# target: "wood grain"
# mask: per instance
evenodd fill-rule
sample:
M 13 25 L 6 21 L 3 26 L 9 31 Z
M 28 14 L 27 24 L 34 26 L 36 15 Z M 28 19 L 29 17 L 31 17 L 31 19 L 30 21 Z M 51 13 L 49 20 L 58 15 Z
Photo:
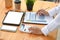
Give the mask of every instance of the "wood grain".
M 0 31 L 0 38 L 2 38 L 4 40 L 55 40 L 56 38 L 57 30 L 50 33 L 48 36 L 38 35 L 31 34 L 23 33 L 19 31 L 19 26 L 18 29 L 16 33 L 3 31 Z M 48 10 L 56 6 L 56 4 L 52 2 L 48 2 L 40 1 L 36 1 L 34 5 L 33 11 L 35 11 L 35 12 L 40 9 L 43 8 L 43 9 L 48 7 L 50 8 L 46 10 Z M 0 26 L 4 25 L 2 23 L 2 22 L 5 16 L 7 11 L 11 9 L 7 9 L 5 8 L 5 4 L 4 0 L 0 0 Z M 26 11 L 26 7 L 25 0 L 22 0 L 21 7 L 21 11 Z M 44 27 L 46 25 L 40 25 L 32 24 L 28 24 L 26 25 L 36 26 L 40 28 Z M 13 9 L 12 8 L 12 10 L 13 10 Z

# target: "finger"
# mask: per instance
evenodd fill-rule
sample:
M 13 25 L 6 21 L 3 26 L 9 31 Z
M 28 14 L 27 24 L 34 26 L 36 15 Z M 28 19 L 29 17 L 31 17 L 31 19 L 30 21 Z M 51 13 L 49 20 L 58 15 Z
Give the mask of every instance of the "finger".
M 47 16 L 49 15 L 47 11 L 43 11 L 43 14 Z
M 41 10 L 41 13 L 42 11 L 44 15 L 48 15 L 48 12 L 44 10 Z
M 37 15 L 40 16 L 41 14 L 39 11 Z
M 42 10 L 38 10 L 37 13 L 41 11 Z
M 38 11 L 36 14 L 37 15 L 39 15 Z
M 40 16 L 41 15 L 41 11 L 40 11 L 36 14 Z
M 31 26 L 28 30 L 30 31 L 34 29 L 32 28 Z
M 44 13 L 43 12 L 39 12 L 39 16 L 44 15 Z
M 39 15 L 39 12 L 41 11 L 39 11 L 35 14 Z
M 38 10 L 37 15 L 42 15 L 45 10 L 41 9 L 42 10 Z
M 35 27 L 31 27 L 30 29 L 29 27 L 29 31 L 35 32 L 36 30 L 36 28 Z

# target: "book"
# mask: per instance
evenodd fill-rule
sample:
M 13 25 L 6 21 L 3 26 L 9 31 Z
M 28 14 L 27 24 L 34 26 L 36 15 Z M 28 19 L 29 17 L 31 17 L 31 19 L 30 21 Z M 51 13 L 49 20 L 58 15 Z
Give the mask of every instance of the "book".
M 24 19 L 25 24 L 26 23 L 30 23 L 39 24 L 48 24 L 52 19 L 53 21 L 53 17 L 49 16 L 41 15 L 42 16 L 36 15 L 36 12 L 26 12 Z
M 1 30 L 6 31 L 16 32 L 17 31 L 17 27 L 15 26 L 6 25 L 2 25 Z
M 3 24 L 6 25 L 12 25 L 19 26 L 21 22 L 23 16 L 23 12 L 19 12 L 9 11 L 5 17 L 3 21 Z

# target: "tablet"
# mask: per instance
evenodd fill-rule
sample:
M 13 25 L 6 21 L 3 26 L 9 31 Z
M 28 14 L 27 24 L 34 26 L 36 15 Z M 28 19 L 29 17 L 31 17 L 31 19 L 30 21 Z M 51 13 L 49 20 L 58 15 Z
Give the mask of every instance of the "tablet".
M 17 26 L 20 25 L 22 19 L 23 13 L 24 12 L 19 12 L 9 11 L 5 17 L 3 21 L 3 24 L 8 25 L 13 25 Z
M 17 31 L 17 27 L 15 26 L 6 25 L 2 25 L 1 30 L 6 31 L 16 32 Z

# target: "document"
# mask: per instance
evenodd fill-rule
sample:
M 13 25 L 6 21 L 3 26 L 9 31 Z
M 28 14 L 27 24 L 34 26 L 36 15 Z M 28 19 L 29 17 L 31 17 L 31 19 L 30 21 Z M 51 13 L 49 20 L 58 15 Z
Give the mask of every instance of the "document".
M 36 15 L 36 12 L 26 12 L 24 19 L 24 22 L 27 23 L 31 23 L 42 24 L 47 24 L 53 20 L 53 17 L 49 16 L 41 15 L 42 16 Z
M 9 11 L 3 21 L 3 24 L 10 25 L 18 25 L 16 26 L 20 25 L 23 14 L 23 12 L 17 12 Z

